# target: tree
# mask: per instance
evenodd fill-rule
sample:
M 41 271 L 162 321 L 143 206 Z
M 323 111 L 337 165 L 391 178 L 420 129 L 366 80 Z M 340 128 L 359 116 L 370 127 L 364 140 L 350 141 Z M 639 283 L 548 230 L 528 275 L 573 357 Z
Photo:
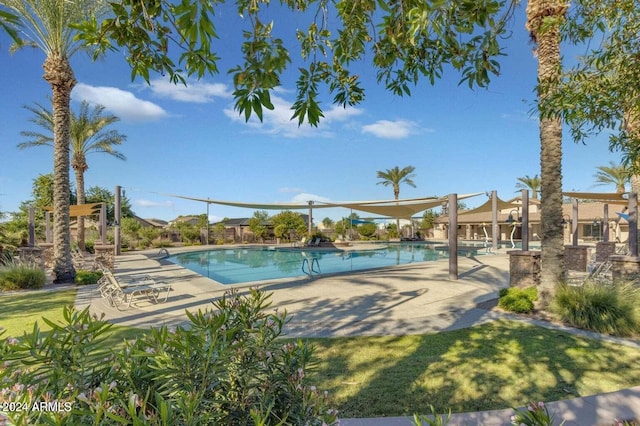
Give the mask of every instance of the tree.
M 542 114 L 540 118 L 541 172 L 541 241 L 541 272 L 540 283 L 541 305 L 546 307 L 554 293 L 555 285 L 562 281 L 564 275 L 563 264 L 564 247 L 563 242 L 563 227 L 560 220 L 562 216 L 562 124 L 559 114 Z M 526 27 L 536 47 L 538 62 L 538 103 L 544 103 L 545 99 L 557 93 L 560 80 L 561 65 L 560 48 L 560 25 L 564 22 L 568 4 L 566 0 L 529 0 L 526 7 L 527 19 Z
M 564 73 L 561 88 L 539 105 L 541 114 L 546 116 L 559 115 L 568 124 L 574 141 L 584 143 L 589 137 L 604 132 L 608 133 L 610 150 L 619 150 L 623 156 L 623 164 L 630 172 L 631 192 L 640 192 L 640 91 L 637 84 L 640 74 L 640 39 L 640 10 L 636 0 L 578 0 L 572 3 L 572 14 L 564 27 L 563 36 L 567 41 L 587 47 L 578 62 Z
M 104 153 L 125 161 L 125 156 L 113 147 L 121 144 L 127 137 L 114 130 L 106 130 L 106 128 L 120 119 L 112 114 L 104 114 L 104 106 L 95 106 L 91 111 L 89 103 L 82 101 L 78 115 L 71 112 L 70 117 L 70 134 L 71 166 L 74 170 L 76 181 L 76 195 L 78 204 L 86 204 L 84 174 L 89 168 L 86 157 L 91 153 Z M 24 106 L 35 115 L 30 121 L 36 125 L 46 130 L 46 134 L 30 131 L 22 131 L 21 135 L 31 140 L 18 144 L 19 149 L 41 146 L 53 146 L 54 141 L 53 134 L 53 113 L 47 108 L 37 103 L 35 107 Z M 78 217 L 77 240 L 78 247 L 81 251 L 85 251 L 85 234 L 84 217 Z
M 525 189 L 529 189 L 531 192 L 531 197 L 536 200 L 540 191 L 541 181 L 537 173 L 534 177 L 530 177 L 528 174 L 523 177 L 517 177 L 518 183 L 516 183 L 516 188 L 520 190 Z
M 267 212 L 263 210 L 254 212 L 253 217 L 249 219 L 249 227 L 255 237 L 263 241 L 269 231 L 267 226 L 269 217 Z
M 327 217 L 324 217 L 326 218 L 322 219 L 322 223 L 325 229 L 330 229 L 334 226 L 334 222 L 331 218 Z
M 263 22 L 266 7 L 278 7 L 279 23 L 292 22 L 290 35 L 298 40 L 301 57 L 306 63 L 298 67 L 297 95 L 293 107 L 293 118 L 316 125 L 323 115 L 318 98 L 322 84 L 334 95 L 332 102 L 344 106 L 357 104 L 365 98 L 358 74 L 350 71 L 355 62 L 371 57 L 379 82 L 398 95 L 410 95 L 410 87 L 422 76 L 433 84 L 448 67 L 461 73 L 461 81 L 472 87 L 486 87 L 492 75 L 499 75 L 500 67 L 496 59 L 504 53 L 499 40 L 510 32 L 506 24 L 518 2 L 506 0 L 463 0 L 452 2 L 417 2 L 410 5 L 382 2 L 356 2 L 336 3 L 333 11 L 325 1 L 296 2 L 286 1 L 277 6 L 264 2 L 236 2 L 239 24 L 245 40 L 240 47 L 242 58 L 240 63 L 227 71 L 233 75 L 235 108 L 248 119 L 254 112 L 261 120 L 263 108 L 273 109 L 270 94 L 277 87 L 292 60 L 284 41 L 273 34 L 276 22 Z M 112 18 L 101 21 L 89 20 L 78 27 L 82 38 L 88 45 L 97 46 L 96 56 L 110 49 L 120 47 L 127 50 L 133 76 L 139 76 L 148 80 L 150 71 L 166 74 L 174 82 L 185 81 L 179 69 L 198 75 L 217 73 L 220 56 L 210 50 L 217 35 L 213 19 L 214 7 L 221 7 L 218 3 L 206 0 L 176 4 L 170 1 L 122 0 L 112 3 Z M 301 26 L 299 14 L 311 19 L 307 27 Z M 172 55 L 177 41 L 179 55 Z
M 629 181 L 630 178 L 628 169 L 623 165 L 617 165 L 613 162 L 610 162 L 609 166 L 597 166 L 598 172 L 593 176 L 596 180 L 596 185 L 614 185 L 617 193 L 622 193 L 626 192 L 626 185 Z
M 71 56 L 87 44 L 82 40 L 75 38 L 76 31 L 70 26 L 87 18 L 94 19 L 102 14 L 105 3 L 101 1 L 27 0 L 2 0 L 0 4 L 5 8 L 4 12 L 9 12 L 17 18 L 14 22 L 5 22 L 4 31 L 20 31 L 21 40 L 14 46 L 21 47 L 28 45 L 36 46 L 45 53 L 44 68 L 44 79 L 50 84 L 52 91 L 53 124 L 54 138 L 54 209 L 53 232 L 54 254 L 54 282 L 59 283 L 74 282 L 75 272 L 70 251 L 69 196 L 70 191 L 69 174 L 70 100 L 71 92 L 76 83 L 73 70 L 69 61 Z M 22 33 L 29 39 L 29 43 L 23 42 Z
M 367 239 L 369 239 L 375 235 L 377 230 L 377 225 L 374 223 L 364 223 L 358 226 L 358 233 L 362 236 Z
M 115 194 L 105 188 L 97 186 L 92 186 L 86 192 L 86 203 L 90 204 L 95 203 L 105 203 L 106 209 L 106 216 L 107 222 L 113 224 L 115 220 Z M 120 200 L 121 212 L 121 217 L 123 218 L 128 217 L 133 218 L 135 215 L 131 208 L 131 202 L 127 197 L 123 195 Z
M 140 239 L 140 233 L 142 226 L 138 220 L 134 218 L 127 217 L 122 219 L 121 224 L 120 223 L 122 233 L 125 241 L 130 249 L 135 249 Z
M 623 165 L 630 166 L 631 171 L 640 172 L 640 134 L 636 130 L 640 125 L 639 90 L 637 84 L 640 67 L 638 56 L 640 52 L 640 9 L 635 0 L 577 0 L 572 3 L 572 13 L 563 29 L 563 38 L 574 44 L 586 44 L 585 52 L 574 66 L 564 72 L 561 89 L 541 104 L 541 111 L 545 114 L 560 114 L 569 127 L 574 141 L 584 143 L 588 138 L 604 131 L 608 132 L 611 149 L 619 149 L 623 154 Z
M 274 231 L 277 237 L 286 239 L 295 238 L 300 235 L 303 235 L 307 233 L 307 226 L 304 220 L 300 214 L 296 212 L 286 210 L 271 217 L 271 222 L 274 227 Z
M 29 208 L 34 207 L 36 237 L 41 239 L 45 238 L 44 232 L 45 212 L 51 209 L 53 204 L 54 190 L 54 178 L 52 173 L 39 175 L 33 181 L 32 186 L 31 199 L 21 202 L 18 212 L 12 212 L 11 218 L 6 225 L 7 232 L 11 237 L 14 242 L 16 239 L 16 235 L 28 235 L 29 217 Z M 75 203 L 75 197 L 70 193 L 70 203 Z
M 429 209 L 424 212 L 422 220 L 420 224 L 420 229 L 424 230 L 426 234 L 426 230 L 433 229 L 435 226 L 435 222 L 439 216 L 439 214 L 435 211 L 433 209 Z
M 377 171 L 377 178 L 382 180 L 377 183 L 377 184 L 385 186 L 392 186 L 395 200 L 399 200 L 400 188 L 400 184 L 403 183 L 415 188 L 416 186 L 412 179 L 416 175 L 414 174 L 415 166 L 407 166 L 400 170 L 398 166 L 395 166 L 394 168 L 383 171 Z M 397 229 L 400 229 L 399 218 L 396 218 Z

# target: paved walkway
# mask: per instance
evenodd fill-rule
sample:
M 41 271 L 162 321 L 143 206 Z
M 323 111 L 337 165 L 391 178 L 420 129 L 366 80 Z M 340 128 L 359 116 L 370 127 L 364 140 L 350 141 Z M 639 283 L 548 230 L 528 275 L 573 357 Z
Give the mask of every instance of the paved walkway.
M 273 306 L 287 311 L 291 320 L 285 330 L 288 337 L 318 337 L 368 335 L 400 335 L 459 329 L 505 317 L 534 323 L 538 325 L 639 347 L 638 342 L 612 338 L 556 325 L 501 313 L 483 308 L 496 299 L 500 288 L 508 286 L 508 256 L 503 254 L 459 258 L 459 281 L 449 281 L 448 261 L 440 261 L 400 266 L 365 272 L 263 283 L 260 288 L 272 293 Z M 233 286 L 225 286 L 155 257 L 158 252 L 154 251 L 118 256 L 116 264 L 116 275 L 147 274 L 159 281 L 171 282 L 173 289 L 167 303 L 155 304 L 144 302 L 121 312 L 107 305 L 92 285 L 79 290 L 76 305 L 80 309 L 90 305 L 93 313 L 102 314 L 113 323 L 142 328 L 161 325 L 175 326 L 188 322 L 184 310 L 207 309 L 212 301 Z M 566 419 L 566 426 L 611 425 L 616 418 L 625 419 L 640 418 L 640 386 L 618 392 L 556 402 L 547 404 L 558 421 Z M 454 414 L 450 425 L 509 425 L 513 409 L 494 411 Z M 411 425 L 409 418 L 340 419 L 343 426 L 392 426 Z M 242 290 L 248 286 L 234 286 Z M 173 254 L 178 249 L 169 249 Z

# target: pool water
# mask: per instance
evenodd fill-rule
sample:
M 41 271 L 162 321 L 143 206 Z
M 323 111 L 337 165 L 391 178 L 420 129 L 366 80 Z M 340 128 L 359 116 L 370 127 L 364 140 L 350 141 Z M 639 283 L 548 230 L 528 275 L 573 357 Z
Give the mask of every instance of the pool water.
M 233 284 L 308 276 L 310 271 L 314 275 L 358 271 L 367 269 L 432 261 L 448 257 L 448 251 L 431 244 L 399 244 L 359 251 L 316 251 L 304 249 L 250 248 L 217 249 L 179 254 L 170 256 L 167 260 L 223 284 Z

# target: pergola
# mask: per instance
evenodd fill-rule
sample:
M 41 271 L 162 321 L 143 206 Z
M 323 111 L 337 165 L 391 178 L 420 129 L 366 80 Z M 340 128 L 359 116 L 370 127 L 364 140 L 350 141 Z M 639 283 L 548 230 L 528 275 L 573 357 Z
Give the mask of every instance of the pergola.
M 106 245 L 106 218 L 105 203 L 89 203 L 91 204 L 71 205 L 69 207 L 69 217 L 89 216 L 100 215 L 101 231 L 101 242 Z M 50 215 L 55 209 L 51 206 L 44 207 L 45 213 L 45 237 L 47 242 L 51 242 Z

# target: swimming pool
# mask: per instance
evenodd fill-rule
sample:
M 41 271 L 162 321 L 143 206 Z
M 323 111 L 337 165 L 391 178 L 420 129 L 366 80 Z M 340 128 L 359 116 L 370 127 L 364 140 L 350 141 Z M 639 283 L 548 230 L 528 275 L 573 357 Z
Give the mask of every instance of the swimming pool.
M 216 249 L 171 255 L 167 260 L 223 284 L 233 284 L 308 276 L 310 271 L 314 275 L 347 272 L 412 263 L 433 261 L 448 257 L 448 251 L 432 244 L 417 244 L 380 245 L 364 250 L 344 251 L 301 249 L 249 247 L 226 249 Z

